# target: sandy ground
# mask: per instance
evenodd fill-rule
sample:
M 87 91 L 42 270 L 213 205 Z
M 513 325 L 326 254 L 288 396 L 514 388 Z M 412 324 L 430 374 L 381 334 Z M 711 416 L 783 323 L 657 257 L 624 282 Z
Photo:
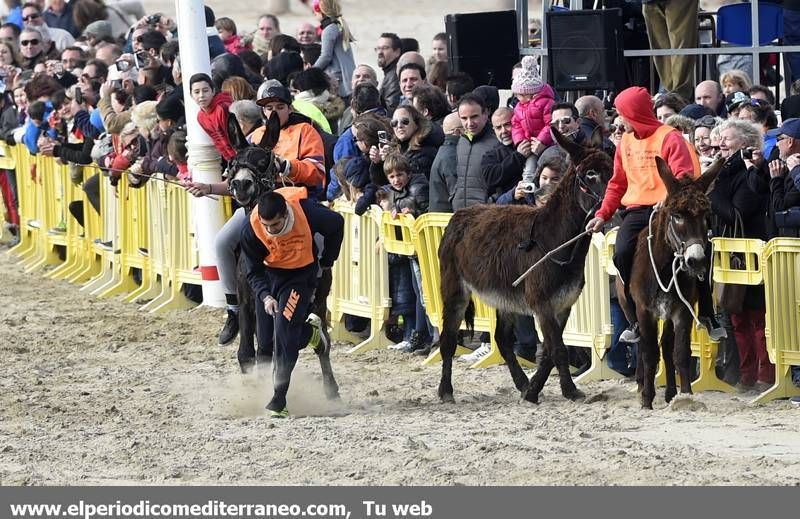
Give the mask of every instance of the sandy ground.
M 470 371 L 459 364 L 455 369 L 457 405 L 442 405 L 434 396 L 440 370 L 392 351 L 377 351 L 352 357 L 337 345 L 332 358 L 343 397 L 339 404 L 324 400 L 315 357 L 303 351 L 289 396 L 290 420 L 268 419 L 263 408 L 271 393 L 268 374 L 238 375 L 234 346 L 218 347 L 215 340 L 222 318 L 220 310 L 197 309 L 187 312 L 145 316 L 132 305 L 83 297 L 74 286 L 25 273 L 5 254 L 0 252 L 0 355 L 4 360 L 0 394 L 0 485 L 212 484 L 374 484 L 378 485 L 685 484 L 800 484 L 799 410 L 782 401 L 756 408 L 746 405 L 742 397 L 712 393 L 697 395 L 693 405 L 679 410 L 665 407 L 660 393 L 656 411 L 640 411 L 631 383 L 607 382 L 583 385 L 595 403 L 570 403 L 561 397 L 555 377 L 547 383 L 540 406 L 521 403 L 504 367 Z

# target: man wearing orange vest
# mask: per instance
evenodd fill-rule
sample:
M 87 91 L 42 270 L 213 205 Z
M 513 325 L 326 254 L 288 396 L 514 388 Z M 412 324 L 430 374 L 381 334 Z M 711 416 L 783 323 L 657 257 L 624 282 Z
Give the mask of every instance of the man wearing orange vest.
M 623 220 L 617 235 L 613 260 L 625 287 L 625 295 L 629 306 L 625 313 L 632 325 L 618 338 L 621 342 L 635 343 L 639 341 L 639 332 L 633 300 L 630 296 L 629 287 L 633 259 L 640 231 L 646 227 L 654 206 L 666 198 L 667 190 L 657 171 L 654 157 L 659 156 L 667 162 L 676 178 L 687 176 L 697 178 L 700 174 L 699 161 L 694 150 L 678 130 L 663 124 L 655 117 L 653 102 L 647 90 L 641 87 L 632 87 L 623 91 L 616 97 L 615 105 L 625 127 L 625 132 L 615 154 L 613 175 L 607 187 L 604 199 L 594 218 L 587 223 L 587 231 L 598 232 L 620 207 L 624 205 Z M 709 287 L 707 283 L 701 283 L 700 307 L 701 321 L 706 323 L 712 338 L 725 332 L 714 321 Z
M 309 312 L 322 269 L 330 269 L 339 254 L 344 232 L 344 220 L 342 216 L 305 197 L 305 188 L 284 188 L 262 195 L 241 232 L 241 247 L 245 260 L 246 276 L 257 300 L 263 303 L 263 308 L 257 306 L 257 313 L 264 312 L 274 319 L 268 330 L 265 319 L 258 319 L 258 337 L 269 335 L 275 330 L 273 358 L 273 376 L 274 394 L 267 407 L 273 417 L 288 417 L 286 401 L 291 375 L 301 349 L 310 346 L 316 351 L 327 346 L 327 335 L 321 328 L 321 318 Z M 318 250 L 314 235 L 322 235 L 322 251 Z

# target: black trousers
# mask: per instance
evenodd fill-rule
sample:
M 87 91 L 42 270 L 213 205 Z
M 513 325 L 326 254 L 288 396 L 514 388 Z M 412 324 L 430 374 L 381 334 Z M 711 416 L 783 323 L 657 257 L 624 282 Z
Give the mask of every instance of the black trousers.
M 624 283 L 626 288 L 626 295 L 628 295 L 628 287 L 630 279 L 633 261 L 638 240 L 638 236 L 643 228 L 648 226 L 649 218 L 653 208 L 648 206 L 626 210 L 622 214 L 622 222 L 618 231 L 615 244 L 615 249 L 613 261 L 621 279 Z
M 100 188 L 99 184 L 100 180 L 100 174 L 95 174 L 89 178 L 84 182 L 83 189 L 91 205 L 98 214 L 100 214 Z M 70 203 L 68 206 L 69 211 L 80 225 L 84 227 L 84 206 L 83 201 L 77 200 Z
M 300 350 L 306 347 L 313 332 L 311 325 L 305 322 L 310 312 L 317 285 L 316 271 L 312 269 L 298 274 L 290 271 L 281 275 L 270 275 L 271 294 L 278 302 L 278 310 L 274 316 L 266 316 L 262 302 L 256 302 L 257 332 L 259 339 L 259 349 L 262 349 L 262 339 L 269 337 L 274 333 L 276 341 L 273 345 L 273 377 L 274 395 L 267 406 L 269 410 L 279 411 L 286 407 L 286 400 L 292 372 L 298 359 Z

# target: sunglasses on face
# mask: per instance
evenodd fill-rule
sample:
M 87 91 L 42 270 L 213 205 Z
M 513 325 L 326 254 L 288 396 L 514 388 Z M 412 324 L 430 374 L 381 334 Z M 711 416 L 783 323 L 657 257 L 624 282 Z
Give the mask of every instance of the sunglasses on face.
M 620 132 L 624 132 L 624 128 L 625 129 L 623 124 L 612 124 L 608 127 L 612 133 Z
M 33 20 L 39 19 L 42 16 L 39 14 L 32 14 L 23 18 L 23 21 L 26 22 Z
M 399 126 L 408 126 L 411 122 L 409 118 L 399 118 L 401 119 L 396 119 L 391 121 L 391 125 L 394 129 L 395 128 Z
M 20 41 L 20 46 L 22 47 L 32 45 L 38 45 L 41 41 L 37 39 L 33 39 L 31 40 L 24 40 Z
M 556 127 L 562 125 L 567 125 L 571 123 L 573 119 L 572 117 L 562 117 L 562 118 L 554 120 L 551 122 L 551 126 Z

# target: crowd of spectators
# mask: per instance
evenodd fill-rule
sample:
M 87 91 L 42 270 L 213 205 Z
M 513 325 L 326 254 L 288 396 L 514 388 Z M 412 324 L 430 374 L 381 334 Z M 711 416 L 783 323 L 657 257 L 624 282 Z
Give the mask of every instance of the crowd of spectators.
M 314 0 L 315 20 L 301 24 L 295 35 L 282 34 L 279 18 L 269 14 L 258 16 L 254 33 L 242 32 L 232 18 L 216 18 L 211 8 L 205 8 L 212 73 L 183 78 L 176 22 L 161 13 L 146 14 L 138 0 L 50 0 L 16 4 L 11 0 L 11 12 L 0 29 L 0 137 L 10 144 L 23 143 L 31 153 L 51 156 L 76 167 L 96 162 L 102 172 L 85 180 L 78 172 L 73 177 L 86 193 L 91 209 L 73 201 L 69 213 L 82 224 L 85 210 L 100 211 L 100 182 L 116 184 L 123 175 L 132 187 L 141 187 L 156 174 L 183 181 L 193 195 L 226 194 L 223 186 L 193 184 L 186 157 L 185 103 L 197 103 L 201 127 L 211 136 L 224 162 L 236 154 L 225 121 L 233 112 L 246 139 L 257 145 L 266 138 L 264 124 L 274 113 L 281 122 L 281 140 L 276 148 L 283 174 L 308 187 L 311 196 L 331 202 L 345 197 L 362 213 L 374 204 L 395 215 L 447 212 L 483 203 L 543 205 L 568 166 L 566 154 L 553 142 L 551 127 L 580 144 L 599 130 L 605 150 L 612 155 L 630 126 L 607 99 L 588 94 L 569 104 L 542 78 L 537 60 L 529 56 L 507 73 L 512 77 L 512 96 L 506 101 L 493 85 L 476 85 L 467 74 L 448 71 L 447 35 L 438 33 L 424 50 L 417 40 L 386 31 L 375 43 L 373 63 L 356 63 L 353 51 L 359 28 L 350 28 L 338 0 Z M 727 162 L 711 194 L 715 235 L 767 239 L 777 236 L 800 236 L 800 117 L 800 81 L 777 110 L 772 92 L 741 70 L 727 70 L 718 78 L 687 86 L 683 72 L 686 62 L 656 61 L 666 90 L 653 95 L 653 113 L 661 123 L 678 128 L 704 168 L 720 155 Z M 749 287 L 740 308 L 719 315 L 731 332 L 720 351 L 720 376 L 745 388 L 774 380 L 765 348 L 763 287 Z M 417 259 L 392 256 L 390 272 L 392 306 L 390 330 L 400 352 L 427 354 L 437 337 L 424 311 Z M 238 303 L 232 274 L 239 230 L 246 218 L 235 214 L 217 244 L 228 297 L 228 316 L 219 341 L 227 344 L 236 336 Z M 532 319 L 518 319 L 516 353 L 533 360 L 540 349 Z M 15 211 L 15 171 L 5 171 L 2 176 L 11 229 L 20 223 Z M 615 342 L 612 367 L 627 375 L 632 374 L 632 350 Z M 463 360 L 474 361 L 489 353 L 488 337 L 483 336 L 481 345 Z M 349 318 L 347 327 L 356 333 L 366 326 L 362 319 Z M 576 353 L 574 363 L 583 368 L 589 360 Z M 183 81 L 189 81 L 191 99 L 184 99 Z M 65 232 L 65 221 L 50 232 Z

